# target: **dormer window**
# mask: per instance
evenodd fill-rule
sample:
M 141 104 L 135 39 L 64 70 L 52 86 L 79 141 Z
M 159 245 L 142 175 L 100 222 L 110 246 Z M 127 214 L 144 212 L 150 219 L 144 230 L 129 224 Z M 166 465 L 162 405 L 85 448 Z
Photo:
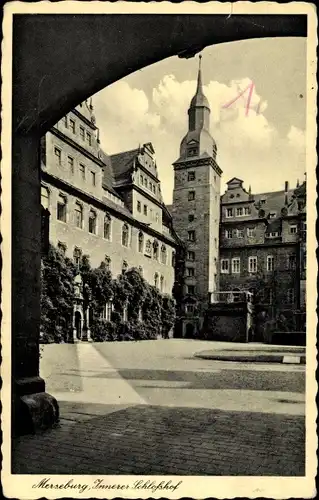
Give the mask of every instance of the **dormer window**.
M 198 148 L 193 146 L 191 147 L 189 147 L 187 151 L 187 155 L 190 157 L 195 156 L 198 154 Z

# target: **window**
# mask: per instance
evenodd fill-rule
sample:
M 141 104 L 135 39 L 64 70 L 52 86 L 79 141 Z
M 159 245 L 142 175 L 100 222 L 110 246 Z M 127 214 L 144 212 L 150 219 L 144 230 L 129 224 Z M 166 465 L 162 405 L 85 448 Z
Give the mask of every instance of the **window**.
M 105 304 L 104 318 L 107 321 L 111 321 L 111 317 L 113 309 L 113 305 L 111 301 L 110 301 Z
M 126 272 L 128 268 L 128 264 L 126 260 L 123 260 L 122 265 L 122 273 L 125 273 Z
M 167 252 L 166 247 L 167 246 L 163 245 L 161 247 L 161 262 L 164 264 L 166 264 L 167 260 Z
M 229 260 L 227 259 L 221 259 L 221 273 L 224 274 L 228 274 L 229 272 Z
M 122 315 L 123 321 L 124 323 L 128 321 L 128 307 L 127 302 L 123 308 L 123 312 L 122 310 L 123 314 Z
M 77 268 L 79 268 L 81 261 L 82 254 L 82 250 L 80 248 L 76 247 L 75 248 L 73 254 L 73 256 L 74 262 Z
M 194 304 L 186 304 L 185 307 L 185 312 L 190 313 L 194 313 L 195 309 Z
M 140 184 L 143 185 L 144 180 L 143 175 L 140 175 Z
M 142 231 L 141 230 L 138 234 L 138 252 L 143 253 L 144 247 L 144 236 Z
M 123 224 L 122 231 L 122 245 L 126 247 L 128 247 L 129 241 L 129 228 L 127 224 Z
M 214 243 L 216 249 L 217 247 L 217 238 L 214 238 Z
M 276 212 L 270 212 L 269 214 L 269 218 L 276 218 Z
M 148 183 L 148 181 L 146 177 L 144 177 L 144 186 L 147 187 Z
M 156 223 L 160 222 L 159 221 L 159 215 L 157 212 L 155 218 L 156 219 Z
M 81 228 L 82 230 L 83 224 L 83 208 L 81 204 L 77 202 L 76 201 L 75 208 L 75 221 L 76 227 Z
M 48 209 L 49 207 L 49 191 L 47 187 L 41 186 L 41 204 L 44 209 Z
M 195 231 L 193 230 L 189 231 L 188 232 L 188 241 L 190 241 L 194 242 L 195 240 Z
M 72 119 L 70 119 L 70 126 L 71 130 L 75 135 L 75 121 Z
M 59 165 L 61 165 L 61 150 L 55 146 L 54 151 L 56 162 Z
M 144 204 L 143 208 L 143 212 L 146 217 L 148 212 L 147 209 L 147 205 Z
M 195 291 L 195 286 L 193 285 L 187 285 L 187 293 L 191 295 L 194 295 Z
M 290 289 L 288 289 L 287 294 L 287 303 L 289 304 L 293 304 L 294 302 L 294 289 L 292 288 Z
M 237 208 L 236 215 L 238 216 L 242 216 L 243 214 L 243 209 L 244 208 L 241 207 Z
M 271 238 L 275 238 L 279 236 L 279 232 L 272 232 L 268 234 L 268 237 Z
M 288 269 L 295 269 L 296 265 L 296 255 L 294 254 L 288 256 Z
M 91 146 L 92 142 L 91 138 L 91 134 L 88 132 L 86 132 L 86 136 L 89 146 Z
M 141 202 L 139 201 L 137 201 L 137 211 L 140 212 L 141 212 Z
M 161 293 L 163 291 L 164 283 L 164 278 L 162 275 L 160 278 L 160 289 Z
M 158 287 L 158 273 L 155 273 L 154 278 L 154 285 L 157 289 Z
M 191 261 L 195 261 L 195 252 L 193 251 L 188 251 L 187 254 L 187 260 Z
M 194 277 L 195 275 L 195 269 L 193 267 L 190 267 L 186 268 L 186 275 L 189 277 Z
M 248 262 L 248 269 L 249 273 L 256 273 L 257 271 L 257 257 L 249 257 Z
M 103 233 L 104 239 L 109 240 L 111 239 L 111 217 L 107 214 L 105 214 L 104 219 Z
M 153 182 L 149 181 L 149 188 L 152 192 L 152 183 Z
M 91 181 L 93 186 L 97 185 L 96 184 L 96 176 L 95 172 L 91 171 Z
M 193 222 L 194 220 L 194 214 L 189 214 L 188 216 L 188 220 L 189 222 Z
M 157 241 L 155 240 L 154 239 L 153 246 L 153 258 L 156 260 L 158 260 L 158 249 L 159 245 Z
M 57 205 L 57 219 L 61 221 L 66 222 L 66 208 L 67 202 L 65 196 L 61 195 L 59 195 Z
M 188 194 L 188 201 L 193 201 L 195 198 L 195 191 L 189 191 Z
M 193 148 L 188 148 L 188 156 L 196 156 L 197 154 L 197 148 L 191 147 Z
M 249 215 L 250 213 L 250 208 L 248 207 L 244 207 L 244 215 Z
M 74 174 L 74 159 L 70 156 L 68 156 L 68 164 L 69 170 L 71 174 Z
M 156 187 L 154 183 L 153 185 L 153 192 L 155 195 L 156 191 Z
M 80 136 L 83 141 L 85 140 L 85 131 L 83 127 L 81 125 L 80 128 Z
M 289 233 L 292 234 L 296 234 L 297 232 L 297 225 L 291 225 L 289 228 Z
M 63 119 L 65 128 L 68 128 L 68 119 L 66 115 Z
M 269 272 L 274 270 L 274 257 L 272 256 L 267 256 L 267 271 Z
M 226 229 L 225 232 L 225 238 L 227 239 L 231 239 L 232 237 L 232 230 L 230 230 Z
M 188 173 L 188 181 L 194 181 L 195 179 L 195 172 L 193 171 L 189 172 Z
M 107 255 L 105 255 L 104 261 L 107 269 L 109 269 L 111 264 L 111 258 Z
M 97 224 L 97 215 L 95 211 L 94 210 L 90 210 L 89 217 L 89 232 L 92 234 L 96 234 Z
M 153 256 L 152 255 L 152 244 L 150 240 L 148 240 L 146 241 L 145 250 L 145 255 L 149 257 Z
M 175 267 L 176 255 L 175 251 L 173 251 L 172 254 L 172 259 L 171 263 L 172 267 Z
M 233 215 L 233 209 L 231 208 L 227 208 L 226 211 L 226 215 L 227 219 L 228 217 L 232 217 Z
M 242 229 L 237 229 L 237 237 L 239 238 L 243 238 L 244 236 L 244 230 Z
M 232 261 L 232 273 L 237 274 L 241 273 L 240 272 L 240 258 L 233 258 Z
M 255 228 L 247 228 L 247 233 L 248 237 L 254 237 L 255 232 Z
M 81 164 L 79 165 L 80 173 L 82 180 L 85 180 L 85 165 Z

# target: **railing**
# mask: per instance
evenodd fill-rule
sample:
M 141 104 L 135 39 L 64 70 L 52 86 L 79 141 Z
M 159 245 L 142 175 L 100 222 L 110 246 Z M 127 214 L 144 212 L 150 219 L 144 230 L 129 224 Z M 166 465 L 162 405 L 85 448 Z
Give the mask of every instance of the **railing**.
M 211 293 L 210 299 L 210 303 L 228 303 L 243 302 L 247 302 L 251 303 L 252 301 L 253 295 L 251 292 L 245 291 L 227 291 L 225 292 L 215 292 Z

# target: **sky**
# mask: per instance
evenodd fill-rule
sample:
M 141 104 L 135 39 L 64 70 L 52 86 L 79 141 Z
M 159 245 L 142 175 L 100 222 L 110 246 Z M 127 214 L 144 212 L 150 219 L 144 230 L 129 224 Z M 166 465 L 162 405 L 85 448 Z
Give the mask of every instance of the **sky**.
M 306 90 L 306 38 L 268 38 L 227 43 L 208 47 L 202 51 L 202 75 L 204 92 L 210 104 L 211 112 L 210 131 L 218 146 L 217 161 L 222 171 L 222 193 L 227 181 L 234 177 L 242 178 L 246 189 L 250 184 L 253 193 L 282 190 L 286 179 L 292 189 L 298 180 L 303 181 L 305 168 Z M 100 129 L 101 146 L 106 153 L 113 154 L 135 148 L 140 144 L 152 142 L 154 148 L 164 202 L 171 205 L 174 179 L 173 162 L 178 159 L 180 143 L 187 131 L 188 121 L 187 113 L 191 99 L 195 93 L 199 59 L 198 55 L 192 59 L 169 58 L 138 71 L 104 89 L 93 97 L 97 125 Z

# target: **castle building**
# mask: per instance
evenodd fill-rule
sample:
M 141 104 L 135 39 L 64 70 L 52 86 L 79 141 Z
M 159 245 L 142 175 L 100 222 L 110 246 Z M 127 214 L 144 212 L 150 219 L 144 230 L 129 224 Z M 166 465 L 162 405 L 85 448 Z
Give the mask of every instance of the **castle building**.
M 170 208 L 172 215 L 174 228 L 185 245 L 185 257 L 183 301 L 181 305 L 181 325 L 182 335 L 193 336 L 201 327 L 202 310 L 207 306 L 210 295 L 218 289 L 219 220 L 220 216 L 220 181 L 222 172 L 217 162 L 217 146 L 210 132 L 210 109 L 208 101 L 203 92 L 201 69 L 199 65 L 196 93 L 191 101 L 188 113 L 188 130 L 181 143 L 179 157 L 174 163 L 174 179 L 173 204 Z
M 150 142 L 133 150 L 109 156 L 102 150 L 99 139 L 99 130 L 96 126 L 92 103 L 83 102 L 65 116 L 42 138 L 41 151 L 41 205 L 50 212 L 49 240 L 77 264 L 82 255 L 89 255 L 92 267 L 98 267 L 103 260 L 107 264 L 115 277 L 125 269 L 134 267 L 139 269 L 145 279 L 164 293 L 171 295 L 174 282 L 174 256 L 179 243 L 173 230 L 171 217 L 163 202 L 153 146 Z

